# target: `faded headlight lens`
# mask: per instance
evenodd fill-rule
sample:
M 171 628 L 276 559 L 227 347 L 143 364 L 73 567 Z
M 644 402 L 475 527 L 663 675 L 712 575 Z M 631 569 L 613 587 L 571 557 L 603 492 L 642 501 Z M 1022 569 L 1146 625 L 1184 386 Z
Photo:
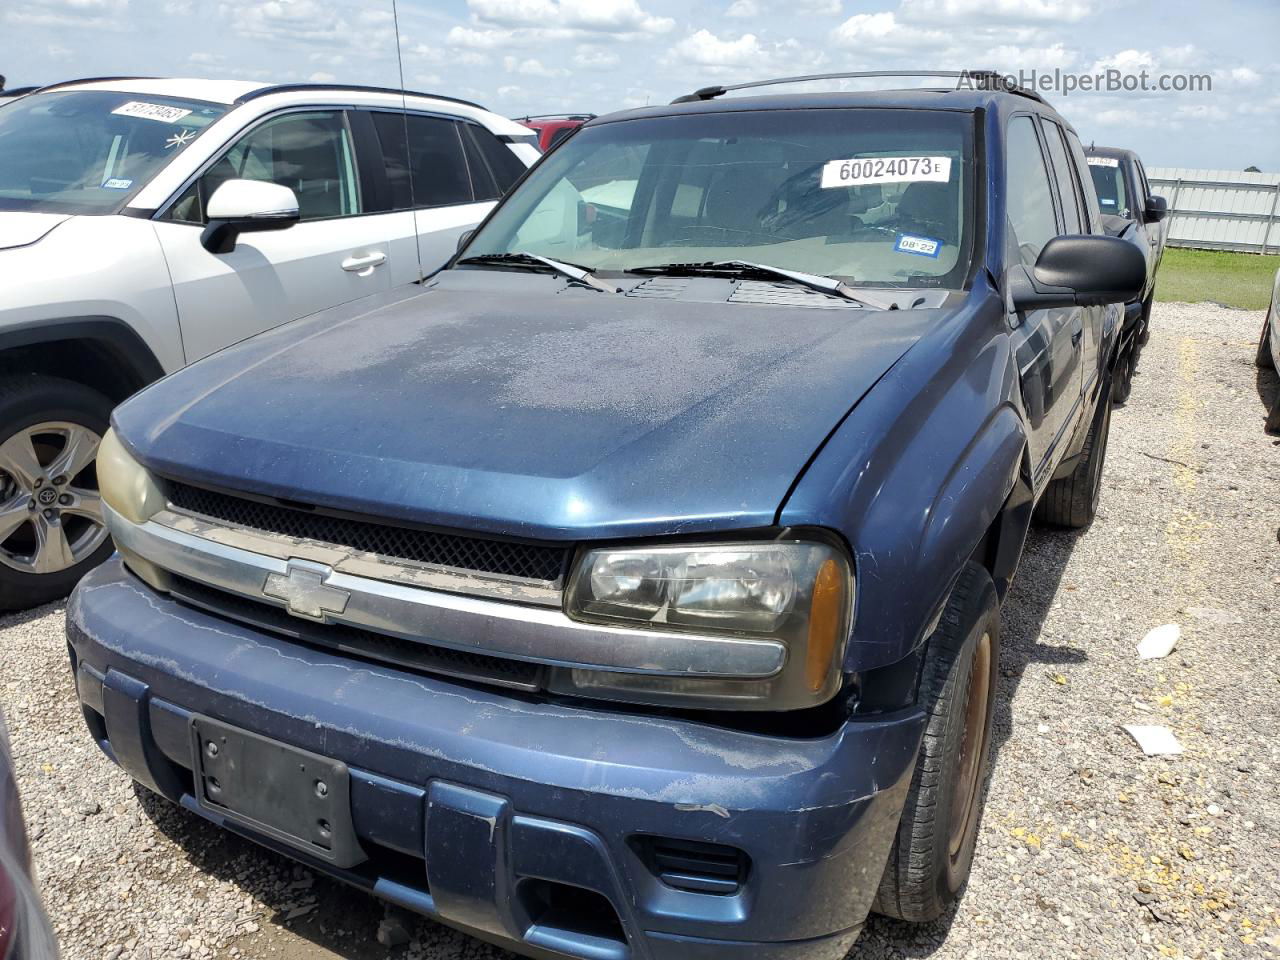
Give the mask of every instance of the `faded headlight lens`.
M 688 633 L 690 645 L 698 643 L 698 635 L 732 634 L 748 638 L 783 642 L 787 648 L 787 664 L 778 676 L 762 680 L 734 680 L 728 664 L 721 679 L 657 677 L 586 670 L 563 671 L 552 684 L 561 691 L 654 703 L 697 703 L 728 708 L 789 709 L 824 701 L 839 689 L 841 663 L 852 616 L 854 582 L 845 553 L 826 543 L 795 540 L 754 543 L 713 543 L 666 547 L 605 548 L 584 553 L 572 575 L 566 599 L 566 612 L 574 619 L 634 627 L 640 644 L 645 629 Z
M 165 498 L 153 476 L 131 456 L 115 434 L 113 429 L 109 428 L 99 448 L 96 465 L 100 494 L 109 507 L 123 518 L 133 523 L 143 523 L 165 507 Z

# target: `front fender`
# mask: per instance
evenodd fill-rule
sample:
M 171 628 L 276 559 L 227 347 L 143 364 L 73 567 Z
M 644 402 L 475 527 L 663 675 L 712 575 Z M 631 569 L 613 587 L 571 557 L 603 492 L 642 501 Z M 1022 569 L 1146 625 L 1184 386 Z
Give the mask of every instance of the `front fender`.
M 983 541 L 1014 488 L 1024 464 L 1026 438 L 1008 329 L 999 298 L 976 296 L 944 326 L 912 348 L 858 406 L 834 434 L 800 480 L 780 512 L 779 521 L 786 526 L 813 525 L 837 530 L 848 540 L 855 560 L 857 581 L 856 620 L 845 663 L 847 671 L 863 671 L 899 662 L 922 640 L 965 563 Z M 1019 551 L 1025 525 L 1016 540 Z

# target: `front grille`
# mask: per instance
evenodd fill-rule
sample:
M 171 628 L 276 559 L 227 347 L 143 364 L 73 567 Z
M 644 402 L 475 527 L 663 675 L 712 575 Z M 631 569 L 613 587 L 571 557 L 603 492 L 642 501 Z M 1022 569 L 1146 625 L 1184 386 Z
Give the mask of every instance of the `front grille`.
M 232 525 L 269 533 L 339 545 L 381 556 L 480 573 L 551 582 L 559 580 L 564 570 L 569 550 L 565 547 L 499 540 L 395 526 L 383 522 L 335 516 L 315 510 L 297 509 L 217 492 L 178 482 L 169 482 L 169 501 L 177 510 Z
M 175 599 L 223 617 L 309 644 L 421 672 L 438 674 L 530 691 L 538 690 L 542 686 L 540 665 L 506 658 L 455 650 L 344 625 L 308 623 L 258 601 L 210 587 L 184 577 L 174 576 L 170 593 Z

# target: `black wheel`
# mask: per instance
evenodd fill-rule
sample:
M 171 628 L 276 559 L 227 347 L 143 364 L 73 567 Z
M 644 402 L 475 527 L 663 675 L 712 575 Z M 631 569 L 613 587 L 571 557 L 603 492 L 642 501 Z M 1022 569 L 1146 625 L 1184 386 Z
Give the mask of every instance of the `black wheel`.
M 920 697 L 928 712 L 927 725 L 899 826 L 873 906 L 874 911 L 906 921 L 926 922 L 937 918 L 961 895 L 968 879 L 984 802 L 999 654 L 999 606 L 995 587 L 986 569 L 969 562 L 952 594 L 936 631 L 929 640 L 922 673 Z
M 1154 292 L 1151 292 L 1143 303 L 1141 315 L 1141 329 L 1139 333 L 1137 342 L 1141 345 L 1146 345 L 1150 338 L 1151 333 L 1150 324 L 1154 296 Z
M 1268 369 L 1274 368 L 1274 363 L 1270 348 L 1270 322 L 1269 317 L 1264 322 L 1255 358 L 1255 363 L 1259 368 Z
M 1124 404 L 1131 394 L 1133 377 L 1137 362 L 1138 352 L 1138 345 L 1135 341 L 1117 362 L 1113 375 L 1111 391 L 1111 400 L 1113 404 Z
M 57 378 L 31 375 L 0 378 L 0 611 L 21 610 L 65 596 L 84 573 L 107 558 L 113 550 L 102 517 L 95 467 L 96 452 L 107 427 L 112 404 L 106 397 L 82 385 Z
M 1069 475 L 1050 482 L 1036 508 L 1035 519 L 1049 525 L 1077 529 L 1087 527 L 1094 519 L 1100 497 L 1111 415 L 1110 388 L 1105 386 L 1099 400 L 1099 405 L 1076 466 Z

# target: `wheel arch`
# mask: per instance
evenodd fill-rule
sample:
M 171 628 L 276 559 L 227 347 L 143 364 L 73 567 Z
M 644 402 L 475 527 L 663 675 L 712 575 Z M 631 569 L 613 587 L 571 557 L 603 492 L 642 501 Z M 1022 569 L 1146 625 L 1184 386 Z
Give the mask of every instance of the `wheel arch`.
M 0 373 L 36 373 L 74 381 L 95 389 L 117 404 L 164 374 L 163 366 L 142 338 L 127 324 L 118 318 L 102 316 L 87 316 L 38 321 L 0 331 Z

